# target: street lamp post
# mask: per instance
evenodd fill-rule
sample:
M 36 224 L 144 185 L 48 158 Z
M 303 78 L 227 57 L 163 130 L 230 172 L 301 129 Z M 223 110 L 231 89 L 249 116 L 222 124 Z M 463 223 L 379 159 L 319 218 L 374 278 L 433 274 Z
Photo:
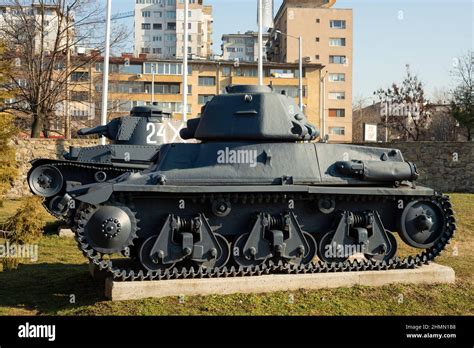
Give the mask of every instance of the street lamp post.
M 258 78 L 259 84 L 261 87 L 264 83 L 263 74 L 263 0 L 258 0 L 258 50 L 259 48 L 258 57 Z
M 275 32 L 284 36 L 296 39 L 298 40 L 299 48 L 299 86 L 298 90 L 299 100 L 299 105 L 300 109 L 303 113 L 304 109 L 303 100 L 303 40 L 302 36 L 298 36 L 298 37 L 287 34 L 279 30 L 276 30 Z
M 155 70 L 156 66 L 155 63 L 152 63 L 152 77 L 151 94 L 151 101 L 152 105 L 154 104 L 155 100 Z
M 110 48 L 110 42 L 111 20 L 112 0 L 107 0 L 106 16 L 105 47 L 103 74 L 103 81 L 102 100 L 101 121 L 101 125 L 107 125 L 107 118 L 108 96 L 109 70 Z M 105 145 L 106 141 L 105 137 L 101 136 L 100 141 L 101 145 Z
M 188 97 L 188 49 L 189 45 L 188 36 L 188 29 L 189 13 L 188 15 L 189 7 L 189 0 L 184 0 L 184 26 L 183 59 L 183 80 L 182 93 L 183 101 L 182 99 L 183 105 L 183 122 L 187 122 L 187 115 L 188 109 L 187 111 Z

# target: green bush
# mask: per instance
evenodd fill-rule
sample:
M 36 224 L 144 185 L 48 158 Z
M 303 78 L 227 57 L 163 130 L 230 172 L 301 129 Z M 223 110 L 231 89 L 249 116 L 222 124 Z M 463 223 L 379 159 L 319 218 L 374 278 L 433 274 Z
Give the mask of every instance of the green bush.
M 7 237 L 7 241 L 11 244 L 21 245 L 30 244 L 37 244 L 41 238 L 47 221 L 47 215 L 42 206 L 42 198 L 34 196 L 25 199 L 20 207 L 14 215 L 6 220 L 6 222 L 0 225 L 0 230 L 8 232 Z M 20 260 L 17 258 L 4 258 L 2 261 L 3 268 L 8 270 L 17 269 Z
M 0 208 L 3 204 L 3 200 L 4 196 L 13 185 L 13 183 L 18 173 L 17 168 L 15 149 L 9 145 L 9 140 L 16 134 L 17 130 L 13 124 L 13 118 L 11 115 L 4 113 L 0 113 L 0 147 L 2 150 L 0 153 Z

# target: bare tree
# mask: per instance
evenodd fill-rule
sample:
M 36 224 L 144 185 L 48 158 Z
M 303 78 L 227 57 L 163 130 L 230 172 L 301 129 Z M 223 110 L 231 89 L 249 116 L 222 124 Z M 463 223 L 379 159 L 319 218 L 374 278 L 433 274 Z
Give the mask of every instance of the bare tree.
M 469 53 L 457 60 L 457 64 L 453 72 L 458 84 L 457 88 L 453 91 L 453 97 L 451 103 L 450 113 L 466 131 L 468 141 L 473 140 L 474 126 L 474 52 L 469 52 Z
M 381 88 L 374 93 L 381 103 L 381 116 L 386 119 L 387 126 L 391 129 L 399 133 L 402 139 L 407 140 L 417 141 L 421 140 L 427 129 L 430 123 L 430 117 L 426 106 L 428 102 L 426 98 L 423 83 L 419 80 L 417 76 L 411 73 L 407 64 L 407 73 L 405 78 L 401 84 L 393 83 L 391 87 L 385 90 Z
M 68 84 L 72 75 L 91 64 L 100 56 L 104 46 L 103 28 L 104 24 L 104 10 L 98 1 L 88 0 L 36 0 L 29 3 L 19 0 L 9 0 L 6 5 L 6 10 L 3 15 L 3 22 L 0 26 L 0 34 L 7 43 L 7 51 L 0 59 L 10 59 L 16 62 L 6 84 L 0 86 L 6 90 L 16 90 L 16 101 L 7 105 L 5 109 L 18 111 L 29 117 L 31 124 L 31 137 L 39 137 L 42 133 L 47 136 L 50 124 L 59 117 L 56 112 L 59 104 L 68 99 Z M 69 59 L 72 51 L 77 47 L 91 48 L 93 53 Z M 124 30 L 114 30 L 112 42 L 114 46 L 123 41 L 126 36 Z

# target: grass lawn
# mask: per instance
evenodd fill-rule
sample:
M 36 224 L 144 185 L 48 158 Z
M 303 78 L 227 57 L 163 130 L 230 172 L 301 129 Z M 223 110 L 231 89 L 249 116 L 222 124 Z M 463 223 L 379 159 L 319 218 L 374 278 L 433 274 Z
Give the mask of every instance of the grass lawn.
M 85 260 L 77 248 L 74 240 L 48 235 L 42 238 L 39 248 L 39 262 L 20 265 L 18 270 L 0 272 L 0 315 L 464 315 L 474 315 L 474 268 L 474 195 L 460 194 L 451 194 L 457 216 L 457 236 L 437 262 L 454 268 L 457 278 L 456 285 L 398 285 L 373 288 L 360 286 L 348 288 L 293 292 L 292 302 L 288 292 L 280 292 L 271 294 L 214 296 L 186 298 L 184 303 L 180 304 L 177 298 L 153 299 L 135 301 L 107 302 L 103 296 L 103 291 L 98 284 L 91 280 Z M 13 201 L 0 208 L 0 221 L 12 214 L 18 206 L 18 202 Z M 76 303 L 71 303 L 72 294 Z M 47 230 L 54 229 L 51 224 Z M 399 302 L 402 294 L 403 302 Z

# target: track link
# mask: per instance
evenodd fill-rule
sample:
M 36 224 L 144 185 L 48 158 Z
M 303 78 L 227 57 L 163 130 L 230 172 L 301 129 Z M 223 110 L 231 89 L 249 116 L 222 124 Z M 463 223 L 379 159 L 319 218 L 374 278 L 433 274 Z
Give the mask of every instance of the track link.
M 169 270 L 153 272 L 135 269 L 132 267 L 122 266 L 109 259 L 105 259 L 102 255 L 93 250 L 87 243 L 84 236 L 80 220 L 76 232 L 76 238 L 79 248 L 88 259 L 101 270 L 110 273 L 114 280 L 123 281 L 163 280 L 178 279 L 232 277 L 257 276 L 274 273 L 294 274 L 317 273 L 345 272 L 402 269 L 413 269 L 428 264 L 441 254 L 454 235 L 456 228 L 454 214 L 448 196 L 437 194 L 430 199 L 441 205 L 445 214 L 447 226 L 438 243 L 418 254 L 402 258 L 398 257 L 387 261 L 365 260 L 358 260 L 335 263 L 319 262 L 306 265 L 294 265 L 286 263 L 269 261 L 259 266 L 245 267 L 224 267 L 220 269 L 209 269 L 188 267 L 176 267 Z M 360 196 L 352 198 L 356 200 L 366 199 Z M 414 197 L 415 199 L 427 197 Z M 395 197 L 404 199 L 406 197 Z M 87 206 L 81 208 L 87 209 Z

